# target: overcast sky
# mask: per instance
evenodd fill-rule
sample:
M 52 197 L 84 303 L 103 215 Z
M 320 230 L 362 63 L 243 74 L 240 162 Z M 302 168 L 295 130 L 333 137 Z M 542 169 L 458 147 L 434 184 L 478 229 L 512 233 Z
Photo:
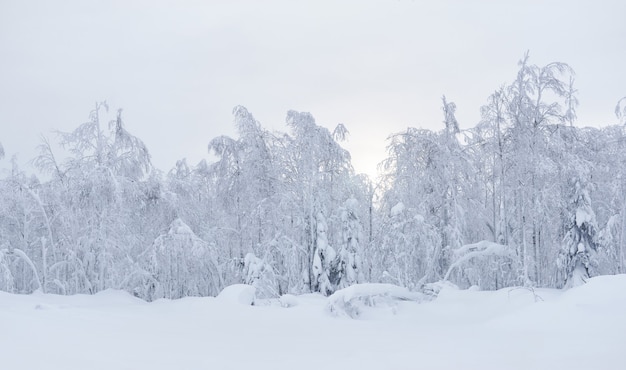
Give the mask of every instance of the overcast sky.
M 457 117 L 464 128 L 472 127 L 479 121 L 479 109 L 493 90 L 515 78 L 518 60 L 530 49 L 532 63 L 542 65 L 555 61 L 567 62 L 576 70 L 580 104 L 578 125 L 601 126 L 618 122 L 612 113 L 617 101 L 626 94 L 626 1 L 187 1 L 58 1 L 0 0 L 0 140 L 8 157 L 0 161 L 3 168 L 15 153 L 23 164 L 33 156 L 41 134 L 52 137 L 51 130 L 70 131 L 86 120 L 96 101 L 107 100 L 111 109 L 123 108 L 127 129 L 146 143 L 157 167 L 167 172 L 177 160 L 185 157 L 193 164 L 206 157 L 208 141 L 218 135 L 234 135 L 231 111 L 235 105 L 245 105 L 266 128 L 285 131 L 285 113 L 290 109 L 312 112 L 318 123 L 331 129 L 341 122 L 351 133 L 348 144 L 356 171 L 373 174 L 377 163 L 383 159 L 386 136 L 410 126 L 442 129 L 441 94 L 457 104 Z

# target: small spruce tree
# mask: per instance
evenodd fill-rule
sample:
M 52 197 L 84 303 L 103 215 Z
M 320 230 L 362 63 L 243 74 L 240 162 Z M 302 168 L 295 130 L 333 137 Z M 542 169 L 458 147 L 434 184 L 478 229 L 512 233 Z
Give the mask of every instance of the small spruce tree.
M 595 214 L 591 206 L 591 199 L 589 194 L 588 185 L 583 183 L 580 178 L 573 179 L 573 195 L 571 199 L 571 214 L 567 233 L 563 245 L 559 259 L 559 266 L 564 273 L 565 280 L 563 285 L 567 288 L 577 286 L 584 284 L 593 273 L 594 257 L 597 250 L 597 240 L 596 236 L 598 228 Z

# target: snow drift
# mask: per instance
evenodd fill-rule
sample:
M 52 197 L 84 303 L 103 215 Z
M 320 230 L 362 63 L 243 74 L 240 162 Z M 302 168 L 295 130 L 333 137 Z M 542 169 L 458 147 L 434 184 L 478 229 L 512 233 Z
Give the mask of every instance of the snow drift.
M 124 292 L 111 290 L 94 295 L 59 296 L 42 294 L 22 295 L 0 293 L 0 366 L 4 369 L 151 369 L 384 369 L 616 369 L 624 366 L 623 348 L 626 338 L 626 275 L 593 277 L 586 285 L 568 290 L 511 288 L 494 291 L 459 290 L 442 284 L 437 299 L 421 303 L 416 302 L 417 296 L 401 288 L 387 285 L 359 285 L 342 290 L 327 298 L 317 294 L 283 297 L 282 301 L 257 302 L 251 289 L 237 285 L 223 293 L 220 298 L 185 298 L 178 300 L 161 299 L 148 304 Z M 364 305 L 356 320 L 348 316 L 329 313 L 328 306 L 340 307 L 372 298 L 393 302 L 393 308 Z

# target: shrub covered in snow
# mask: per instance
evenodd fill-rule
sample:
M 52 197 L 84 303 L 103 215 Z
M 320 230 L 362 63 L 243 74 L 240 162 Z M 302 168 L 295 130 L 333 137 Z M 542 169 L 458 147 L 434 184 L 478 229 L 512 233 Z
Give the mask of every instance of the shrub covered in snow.
M 390 284 L 383 284 L 372 283 L 368 284 L 357 284 L 337 291 L 328 298 L 328 309 L 332 314 L 341 316 L 346 315 L 352 318 L 358 318 L 366 307 L 391 307 L 394 312 L 398 301 L 414 301 L 421 302 L 429 299 L 424 294 L 410 291 L 406 288 Z

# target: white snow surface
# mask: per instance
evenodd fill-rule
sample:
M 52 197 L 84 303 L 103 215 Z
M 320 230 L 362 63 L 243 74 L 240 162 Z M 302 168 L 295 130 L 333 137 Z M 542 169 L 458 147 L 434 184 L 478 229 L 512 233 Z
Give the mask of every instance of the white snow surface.
M 428 302 L 398 301 L 393 312 L 371 308 L 370 314 L 354 318 L 332 315 L 327 309 L 330 299 L 314 294 L 287 298 L 298 303 L 284 309 L 278 300 L 243 306 L 237 298 L 246 290 L 242 287 L 231 288 L 233 295 L 217 298 L 187 298 L 146 303 L 123 292 L 108 290 L 95 295 L 58 296 L 41 294 L 17 295 L 0 292 L 0 369 L 28 369 L 151 369 L 434 369 L 615 369 L 625 367 L 623 347 L 626 342 L 626 275 L 594 277 L 585 285 L 568 290 L 511 288 L 494 291 L 469 291 L 444 287 L 435 300 Z M 387 286 L 370 286 L 339 294 L 343 300 L 370 293 L 403 292 Z

